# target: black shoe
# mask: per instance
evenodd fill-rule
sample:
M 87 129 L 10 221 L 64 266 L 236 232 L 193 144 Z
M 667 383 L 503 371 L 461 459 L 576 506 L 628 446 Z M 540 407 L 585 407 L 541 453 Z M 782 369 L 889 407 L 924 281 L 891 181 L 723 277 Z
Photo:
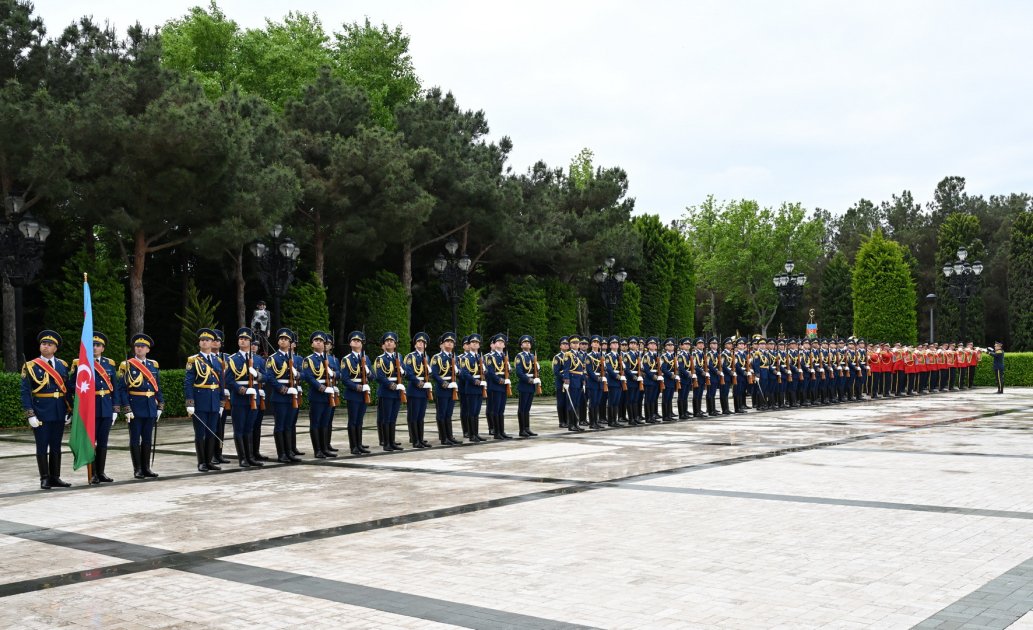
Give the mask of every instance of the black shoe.
M 287 446 L 286 448 L 287 439 L 285 434 L 281 432 L 281 433 L 274 432 L 273 434 L 274 442 L 277 454 L 277 461 L 281 463 L 290 463 L 290 459 L 287 453 Z
M 294 458 L 297 458 L 306 454 L 298 450 L 297 445 L 297 436 L 296 427 L 289 430 L 290 437 L 290 452 Z M 300 459 L 294 459 L 291 461 L 301 461 Z
M 321 429 L 321 444 L 323 453 L 327 459 L 337 458 L 337 454 L 330 450 L 329 443 L 331 435 L 332 427 L 326 426 Z
M 61 453 L 59 452 L 52 452 L 49 457 L 50 487 L 70 487 L 72 484 L 62 481 L 59 475 L 60 473 Z

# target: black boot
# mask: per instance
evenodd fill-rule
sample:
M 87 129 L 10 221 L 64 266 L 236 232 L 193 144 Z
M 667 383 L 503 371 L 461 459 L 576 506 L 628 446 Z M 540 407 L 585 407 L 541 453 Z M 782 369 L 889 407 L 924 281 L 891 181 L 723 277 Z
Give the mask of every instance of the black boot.
M 39 475 L 40 477 L 40 488 L 46 490 L 51 490 L 49 467 L 48 458 L 46 454 L 37 454 L 36 456 Z
M 144 471 L 144 476 L 153 479 L 159 475 L 151 469 L 151 449 L 155 447 L 150 444 L 144 444 L 139 450 L 139 467 Z
M 108 450 L 105 446 L 96 450 L 96 458 L 94 464 L 94 473 L 100 482 L 112 482 L 113 479 L 105 475 L 106 465 L 106 461 Z
M 423 444 L 423 448 L 432 448 L 433 445 L 425 439 L 425 419 L 418 423 L 417 429 L 420 443 Z
M 331 425 L 321 428 L 320 433 L 321 445 L 323 453 L 327 459 L 337 458 L 337 454 L 329 450 L 329 443 L 332 429 Z
M 206 445 L 206 439 L 195 439 L 195 452 L 197 460 L 197 468 L 198 472 L 209 472 Z
M 362 454 L 370 454 L 369 446 L 362 443 L 363 433 L 363 426 L 358 426 L 354 428 L 356 435 L 356 443 L 358 447 Z
M 447 438 L 450 444 L 454 446 L 461 445 L 463 442 L 455 438 L 453 430 L 453 424 L 451 419 L 443 420 L 443 424 L 446 430 Z
M 724 415 L 731 415 L 729 408 L 727 396 L 721 396 L 720 403 L 722 411 L 721 414 Z
M 561 408 L 557 409 L 559 428 L 568 428 L 568 422 L 567 409 L 565 405 Z
M 261 435 L 261 425 L 258 425 L 252 434 L 252 442 L 250 452 L 255 460 L 260 462 L 271 461 L 271 458 L 265 456 L 260 453 Z
M 411 447 L 420 449 L 424 448 L 422 444 L 419 440 L 418 433 L 413 420 L 407 420 L 407 426 Z
M 55 451 L 50 453 L 49 459 L 50 487 L 70 487 L 71 484 L 60 479 L 61 455 L 61 451 Z
M 389 442 L 392 446 L 393 450 L 400 451 L 405 449 L 396 440 L 396 434 L 397 424 L 392 424 L 387 427 L 387 433 Z
M 238 460 L 239 467 L 244 468 L 250 468 L 250 463 L 246 455 L 246 453 L 243 440 L 238 436 L 234 436 L 234 443 Z
M 296 428 L 289 428 L 284 433 L 284 440 L 285 454 L 291 463 L 296 463 L 302 461 L 297 456 L 298 451 L 296 445 Z
M 217 424 L 217 433 L 218 440 L 213 439 L 216 436 L 207 436 L 213 440 L 214 450 L 210 451 L 212 455 L 209 459 L 209 469 L 212 470 L 212 464 L 226 464 L 231 462 L 223 456 L 223 446 L 225 438 L 225 430 L 226 418 L 224 414 L 220 414 L 220 419 Z
M 334 454 L 338 453 L 338 449 L 334 448 L 330 443 L 333 435 L 333 426 L 331 420 L 331 424 L 326 427 L 326 438 L 324 442 L 324 452 L 330 454 Z
M 281 463 L 290 463 L 287 453 L 287 447 L 285 446 L 286 438 L 284 433 L 280 432 L 274 432 L 273 434 L 274 442 L 277 454 L 277 461 Z
M 496 424 L 497 429 L 502 438 L 508 440 L 513 438 L 513 436 L 509 435 L 505 432 L 505 416 L 504 412 L 501 414 L 496 414 L 495 418 Z
M 136 444 L 130 444 L 130 450 L 131 458 L 133 466 L 135 479 L 145 479 L 140 464 L 140 445 Z
M 221 470 L 220 466 L 215 461 L 216 448 L 220 448 L 218 441 L 214 435 L 208 435 L 204 441 L 205 455 L 207 459 L 209 471 L 217 471 Z
M 358 438 L 356 435 L 355 427 L 348 425 L 347 428 L 349 444 L 349 452 L 353 455 L 361 455 L 362 453 L 360 449 L 358 443 Z
M 568 409 L 568 424 L 567 429 L 571 432 L 584 432 L 585 430 L 580 425 L 580 423 L 577 418 L 574 417 L 574 414 L 571 409 Z
M 314 457 L 318 459 L 325 459 L 327 455 L 323 452 L 321 443 L 320 430 L 314 427 L 310 427 L 309 431 L 314 453 Z
M 469 427 L 469 420 L 467 415 L 461 413 L 460 416 L 461 425 L 464 438 L 468 439 L 471 438 Z
M 466 428 L 470 441 L 475 443 L 485 441 L 479 434 L 479 419 L 474 416 L 468 416 Z
M 296 426 L 290 429 L 291 439 L 290 437 L 291 451 L 292 455 L 296 458 L 305 455 L 305 453 L 300 451 L 297 447 L 297 430 Z M 294 461 L 302 461 L 298 459 Z

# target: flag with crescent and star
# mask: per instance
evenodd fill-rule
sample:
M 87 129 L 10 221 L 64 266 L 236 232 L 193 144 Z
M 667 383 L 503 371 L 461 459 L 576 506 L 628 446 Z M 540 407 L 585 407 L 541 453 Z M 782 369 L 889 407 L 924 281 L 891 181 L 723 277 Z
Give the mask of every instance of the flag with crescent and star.
M 89 286 L 84 276 L 83 292 L 84 296 L 84 321 L 80 343 L 78 366 L 75 376 L 74 402 L 71 420 L 71 430 L 69 442 L 74 458 L 73 466 L 75 470 L 94 461 L 95 455 L 95 379 L 93 349 L 93 320 L 91 295 Z

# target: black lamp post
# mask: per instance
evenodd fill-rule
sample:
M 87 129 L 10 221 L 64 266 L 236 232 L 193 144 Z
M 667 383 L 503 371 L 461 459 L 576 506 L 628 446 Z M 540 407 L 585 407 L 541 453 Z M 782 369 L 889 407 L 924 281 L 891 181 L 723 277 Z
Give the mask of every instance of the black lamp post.
M 608 334 L 614 334 L 614 317 L 615 311 L 620 302 L 623 292 L 623 284 L 627 277 L 627 273 L 622 267 L 616 271 L 612 270 L 616 262 L 614 256 L 610 256 L 605 259 L 603 266 L 598 267 L 593 275 L 593 279 L 599 287 L 602 300 L 608 310 L 609 322 Z
M 282 225 L 277 224 L 272 227 L 269 234 L 270 238 L 268 243 L 260 241 L 251 243 L 250 250 L 257 260 L 260 279 L 267 292 L 271 293 L 273 304 L 273 320 L 271 328 L 274 332 L 281 324 L 281 299 L 293 280 L 293 275 L 300 252 L 300 247 L 289 237 L 282 237 Z
M 934 317 L 935 305 L 938 298 L 937 298 L 936 294 L 930 293 L 925 297 L 929 310 L 929 342 L 930 344 L 934 343 L 935 338 L 934 331 Z
M 468 285 L 468 276 L 472 261 L 464 251 L 457 259 L 456 254 L 460 245 L 454 238 L 449 238 L 445 245 L 447 255 L 440 252 L 433 264 L 433 268 L 438 275 L 441 283 L 441 288 L 446 299 L 451 304 L 452 331 L 458 335 L 458 306 Z
M 780 303 L 790 310 L 798 306 L 803 292 L 803 287 L 806 283 L 807 279 L 805 275 L 800 273 L 794 274 L 793 272 L 795 265 L 792 260 L 787 260 L 784 266 L 784 273 L 780 273 L 773 278 L 773 282 L 778 292 Z
M 970 264 L 966 260 L 968 253 L 966 248 L 962 247 L 957 250 L 957 261 L 945 263 L 942 270 L 947 282 L 951 296 L 958 301 L 959 305 L 961 342 L 967 338 L 967 304 L 979 289 L 980 281 L 980 276 L 983 270 L 983 264 L 979 261 Z
M 5 200 L 5 211 L 0 218 L 0 273 L 14 287 L 15 327 L 15 364 L 24 362 L 23 297 L 23 288 L 32 282 L 42 268 L 44 244 L 51 231 L 44 221 L 27 212 L 23 213 L 24 199 L 18 195 L 9 195 Z M 16 365 L 8 368 L 17 369 Z

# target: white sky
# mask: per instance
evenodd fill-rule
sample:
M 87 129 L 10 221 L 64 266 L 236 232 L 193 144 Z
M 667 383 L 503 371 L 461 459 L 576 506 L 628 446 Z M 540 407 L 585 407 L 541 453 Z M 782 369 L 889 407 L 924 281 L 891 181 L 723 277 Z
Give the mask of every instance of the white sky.
M 280 19 L 288 10 L 318 13 L 327 32 L 368 15 L 375 23 L 401 24 L 411 37 L 411 53 L 425 86 L 439 85 L 455 94 L 463 108 L 485 110 L 494 137 L 509 135 L 515 143 L 511 164 L 520 173 L 540 158 L 552 166 L 565 165 L 583 146 L 594 150 L 597 165 L 626 168 L 637 210 L 674 219 L 712 193 L 719 199 L 752 198 L 767 206 L 790 200 L 840 213 L 863 196 L 877 202 L 908 188 L 924 203 L 944 175 L 964 175 L 970 194 L 1033 193 L 1033 2 L 886 1 L 866 2 L 795 1 L 661 2 L 570 1 L 502 3 L 468 1 L 222 0 L 220 8 L 243 27 L 262 27 L 265 17 Z M 123 29 L 139 19 L 145 26 L 159 25 L 205 1 L 36 0 L 51 36 L 84 13 Z

